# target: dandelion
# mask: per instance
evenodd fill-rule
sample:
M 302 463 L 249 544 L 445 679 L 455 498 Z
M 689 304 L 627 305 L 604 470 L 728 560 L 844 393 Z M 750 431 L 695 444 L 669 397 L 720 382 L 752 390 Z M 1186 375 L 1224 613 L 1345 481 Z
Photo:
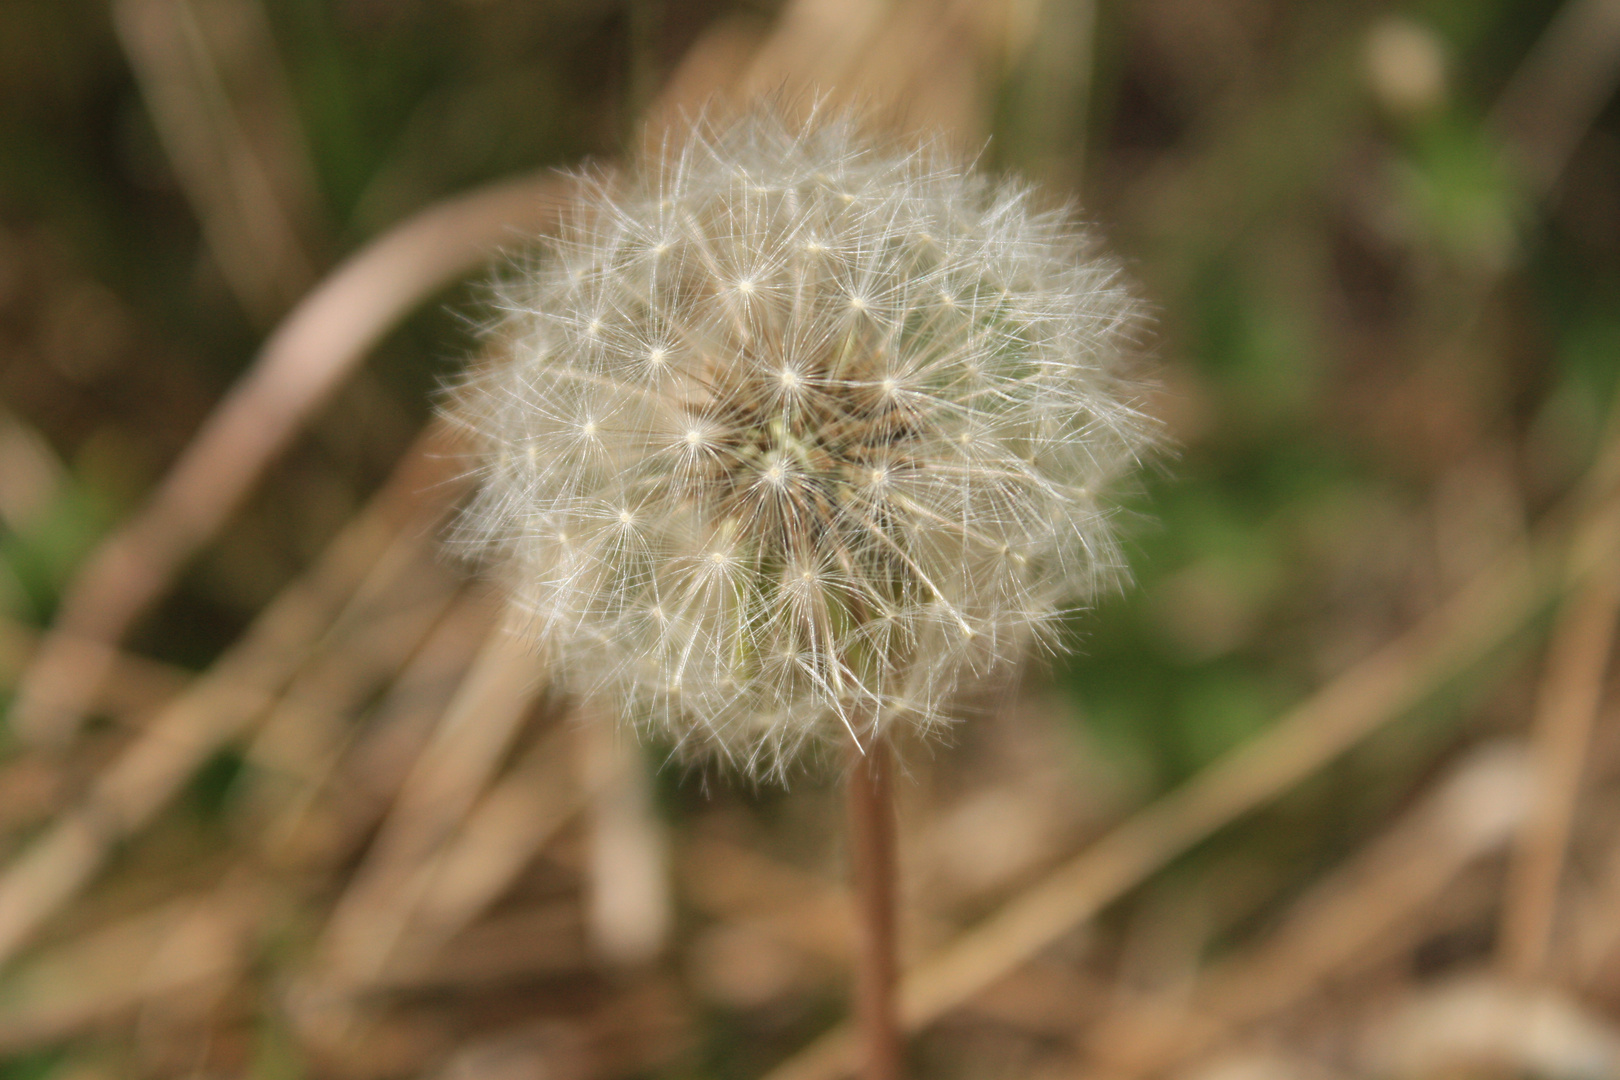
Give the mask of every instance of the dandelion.
M 478 492 L 462 516 L 458 536 L 492 561 L 572 689 L 604 700 L 689 756 L 719 755 L 756 774 L 778 773 L 804 749 L 880 739 L 901 726 L 928 732 L 950 721 L 967 693 L 1008 675 L 1034 646 L 1056 646 L 1060 620 L 1120 573 L 1108 493 L 1149 439 L 1126 363 L 1140 311 L 1117 271 L 1067 213 L 1038 210 L 1028 188 L 986 180 L 931 148 L 895 152 L 863 139 L 849 117 L 793 125 L 762 109 L 730 125 L 703 125 L 676 154 L 643 164 L 617 183 L 590 182 L 547 252 L 500 287 L 493 362 L 468 377 L 452 411 L 478 442 Z

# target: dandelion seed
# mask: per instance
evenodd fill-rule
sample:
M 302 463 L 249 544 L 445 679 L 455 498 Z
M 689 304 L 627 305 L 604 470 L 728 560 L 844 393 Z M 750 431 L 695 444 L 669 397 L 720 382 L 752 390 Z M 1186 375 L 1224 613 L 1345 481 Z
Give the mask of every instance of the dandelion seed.
M 966 691 L 1009 674 L 1033 645 L 1056 646 L 1059 619 L 1121 573 L 1107 497 L 1152 439 L 1127 362 L 1140 314 L 1116 269 L 1067 214 L 1036 210 L 1028 191 L 963 170 L 932 149 L 891 150 L 863 139 L 849 118 L 795 127 L 762 110 L 729 125 L 700 127 L 672 161 L 643 163 L 613 190 L 593 188 L 569 219 L 565 254 L 503 284 L 506 319 L 493 330 L 495 362 L 467 377 L 453 414 L 480 444 L 480 487 L 460 519 L 458 537 L 494 562 L 574 690 L 603 700 L 691 755 L 720 755 L 756 772 L 781 772 L 802 748 L 868 741 L 899 725 L 927 731 L 955 719 Z M 677 205 L 683 258 L 679 275 L 624 238 L 668 236 Z M 615 342 L 642 340 L 638 373 Z M 505 465 L 519 446 L 535 468 L 515 475 Z

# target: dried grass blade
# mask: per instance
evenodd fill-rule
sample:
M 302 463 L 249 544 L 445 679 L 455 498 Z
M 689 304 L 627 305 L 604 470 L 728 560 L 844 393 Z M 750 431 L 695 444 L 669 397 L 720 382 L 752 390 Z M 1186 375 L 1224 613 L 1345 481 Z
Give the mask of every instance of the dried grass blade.
M 275 58 L 267 20 L 255 0 L 231 0 L 198 8 L 189 0 L 120 0 L 113 4 L 114 25 L 161 141 L 202 226 L 210 251 L 240 304 L 255 321 L 267 325 L 309 286 L 316 270 L 303 238 L 318 201 L 288 89 Z M 226 84 L 252 74 L 255 113 L 273 120 L 251 133 Z M 223 36 L 236 46 L 223 53 L 217 46 Z
M 1085 1043 L 1104 1076 L 1117 1077 L 1155 1074 L 1205 1053 L 1238 1028 L 1282 1011 L 1309 993 L 1325 979 L 1369 954 L 1396 924 L 1411 920 L 1469 865 L 1504 846 L 1525 817 L 1531 794 L 1530 768 L 1523 747 L 1509 744 L 1483 747 L 1453 771 L 1425 800 L 1301 899 L 1277 931 L 1257 947 L 1218 965 L 1204 975 L 1190 1000 L 1129 1006 L 1102 1020 L 1089 1032 Z
M 8 979 L 6 1007 L 0 1009 L 0 1053 L 16 1054 L 67 1039 L 85 1028 L 119 1018 L 147 1002 L 232 978 L 243 965 L 252 934 L 269 905 L 262 884 L 233 879 L 207 895 L 185 897 L 131 916 L 52 950 Z
M 327 773 L 319 778 L 308 799 L 281 806 L 273 822 L 265 827 L 262 840 L 273 860 L 329 870 L 355 855 L 390 808 L 427 743 L 494 621 L 498 609 L 480 589 L 464 595 L 443 617 L 379 703 L 371 720 Z
M 416 497 L 421 463 L 412 458 L 368 508 L 346 526 L 310 571 L 289 587 L 255 620 L 242 639 L 159 715 L 95 781 L 83 800 L 64 814 L 0 874 L 0 967 L 7 963 L 42 922 L 89 881 L 114 845 L 143 826 L 176 792 L 206 758 L 266 712 L 398 533 L 401 513 Z
M 418 758 L 377 839 L 330 918 L 322 942 L 318 979 L 342 992 L 378 979 L 401 940 L 430 877 L 432 861 L 454 834 L 506 754 L 544 685 L 540 666 L 529 644 L 502 624 L 493 629 L 428 745 Z
M 455 596 L 456 581 L 431 561 L 421 536 L 409 530 L 397 536 L 390 548 L 382 553 L 344 612 L 338 617 L 318 658 L 298 675 L 259 730 L 244 756 L 252 772 L 246 802 L 273 813 L 308 802 L 352 729 L 354 717 L 371 695 L 390 683 L 427 638 Z
M 306 419 L 396 322 L 425 299 L 491 257 L 501 246 L 546 228 L 555 219 L 562 180 L 547 178 L 502 182 L 435 205 L 381 237 L 344 262 L 281 323 L 247 373 L 212 414 L 142 510 L 98 547 L 63 595 L 56 623 L 23 679 L 11 711 L 12 728 L 39 741 L 60 742 L 71 736 L 114 659 L 113 645 L 136 617 L 167 589 L 181 565 L 216 533 L 269 463 L 288 444 Z
M 1562 612 L 1550 644 L 1534 722 L 1533 738 L 1536 760 L 1535 803 L 1519 837 L 1509 875 L 1500 926 L 1500 955 L 1508 975 L 1532 981 L 1544 975 L 1552 942 L 1558 895 L 1592 732 L 1598 712 L 1620 612 L 1620 552 L 1616 552 L 1593 572 Z
M 398 970 L 409 971 L 431 962 L 438 950 L 485 911 L 509 887 L 532 858 L 580 810 L 589 792 L 574 780 L 570 744 L 576 733 L 561 725 L 540 738 L 516 766 L 486 794 L 436 860 L 395 965 Z

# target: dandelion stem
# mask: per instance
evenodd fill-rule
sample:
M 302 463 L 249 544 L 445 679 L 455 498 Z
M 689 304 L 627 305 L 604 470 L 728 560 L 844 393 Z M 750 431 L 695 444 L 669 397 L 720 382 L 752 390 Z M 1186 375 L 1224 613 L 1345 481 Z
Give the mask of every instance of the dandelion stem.
M 875 733 L 864 749 L 852 745 L 848 784 L 848 811 L 858 938 L 855 987 L 857 1024 L 861 1034 L 863 1061 L 862 1080 L 900 1080 L 902 1051 L 896 996 L 898 976 L 896 920 L 896 833 L 891 754 L 886 741 Z

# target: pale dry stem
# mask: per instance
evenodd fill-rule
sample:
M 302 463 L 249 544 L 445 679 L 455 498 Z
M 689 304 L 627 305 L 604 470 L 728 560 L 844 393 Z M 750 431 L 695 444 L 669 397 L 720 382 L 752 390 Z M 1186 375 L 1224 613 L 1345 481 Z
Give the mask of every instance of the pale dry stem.
M 1592 733 L 1598 711 L 1620 611 L 1620 550 L 1616 550 L 1590 574 L 1581 588 L 1567 602 L 1551 639 L 1533 729 L 1536 764 L 1536 800 L 1517 841 L 1501 917 L 1499 950 L 1506 973 L 1523 980 L 1536 980 L 1546 973 L 1553 940 L 1559 891 Z
M 205 988 L 222 988 L 237 976 L 248 955 L 251 940 L 265 914 L 274 904 L 265 882 L 232 873 L 215 889 L 169 901 L 126 917 L 49 951 L 8 976 L 6 1007 L 0 1011 L 0 1053 L 23 1054 L 47 1043 L 65 1040 L 95 1025 L 118 1021 L 151 1002 Z
M 578 729 L 572 749 L 581 773 L 581 785 L 590 792 L 585 805 L 589 849 L 586 908 L 587 935 L 594 953 L 608 964 L 624 968 L 648 964 L 663 952 L 674 924 L 670 885 L 668 832 L 656 809 L 643 746 L 628 735 L 610 715 L 580 715 Z
M 433 561 L 422 537 L 408 527 L 384 550 L 324 640 L 318 656 L 292 682 L 244 750 L 250 778 L 242 793 L 243 808 L 270 807 L 293 817 L 315 797 L 347 741 L 354 715 L 361 713 L 371 695 L 394 682 L 409 659 L 424 645 L 455 599 L 458 582 Z M 259 839 L 272 852 L 286 834 L 268 828 Z
M 1515 153 L 1521 172 L 1538 194 L 1545 195 L 1553 191 L 1568 161 L 1613 94 L 1620 77 L 1620 5 L 1611 0 L 1566 0 L 1498 100 L 1491 117 Z
M 257 0 L 120 0 L 112 5 L 114 25 L 160 139 L 201 224 L 206 242 L 225 280 L 248 315 L 261 326 L 271 324 L 315 279 L 315 263 L 308 240 L 318 204 L 313 175 L 285 77 L 279 66 L 265 13 Z
M 498 620 L 499 605 L 482 589 L 466 589 L 389 687 L 364 727 L 303 800 L 265 800 L 273 805 L 262 809 L 276 819 L 263 830 L 267 855 L 313 868 L 331 870 L 355 855 L 385 818 L 425 749 L 432 744 L 433 734 L 490 629 Z
M 506 755 L 543 688 L 542 669 L 528 644 L 500 624 L 491 629 L 483 648 L 400 791 L 379 834 L 333 912 L 324 931 L 316 979 L 341 995 L 379 978 L 402 941 L 414 911 L 433 879 L 425 870 L 444 845 L 449 843 Z

